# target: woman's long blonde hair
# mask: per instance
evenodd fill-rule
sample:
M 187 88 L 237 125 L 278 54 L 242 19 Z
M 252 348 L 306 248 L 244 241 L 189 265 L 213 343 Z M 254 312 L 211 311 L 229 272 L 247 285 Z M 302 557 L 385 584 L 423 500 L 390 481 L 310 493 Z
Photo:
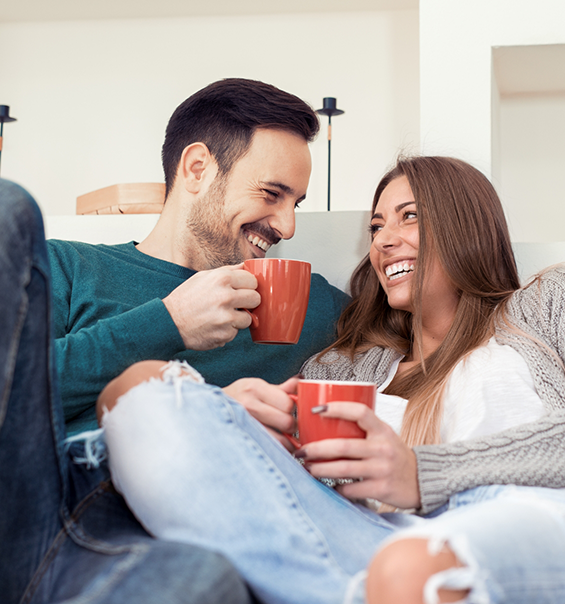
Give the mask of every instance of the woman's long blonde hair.
M 377 187 L 372 206 L 372 215 L 384 189 L 394 179 L 406 176 L 416 201 L 419 232 L 419 245 L 417 265 L 413 280 L 414 314 L 391 308 L 367 255 L 354 272 L 350 283 L 352 300 L 339 319 L 337 342 L 330 348 L 346 352 L 352 357 L 375 346 L 389 347 L 408 356 L 415 349 L 421 353 L 422 319 L 421 315 L 423 287 L 433 256 L 437 258 L 459 294 L 459 301 L 453 324 L 441 345 L 419 365 L 394 380 L 387 392 L 408 399 L 400 436 L 410 445 L 439 443 L 442 412 L 442 396 L 450 372 L 463 357 L 482 344 L 493 334 L 495 321 L 503 316 L 507 300 L 520 285 L 506 220 L 499 198 L 490 182 L 482 173 L 463 161 L 446 157 L 412 157 L 399 159 L 394 168 L 385 175 Z

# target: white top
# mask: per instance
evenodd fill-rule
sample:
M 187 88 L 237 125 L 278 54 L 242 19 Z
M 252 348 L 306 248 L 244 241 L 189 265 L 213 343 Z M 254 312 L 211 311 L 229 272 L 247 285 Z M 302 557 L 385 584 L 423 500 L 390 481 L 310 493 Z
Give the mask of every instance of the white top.
M 449 378 L 444 394 L 442 423 L 440 433 L 442 442 L 447 443 L 476 437 L 502 431 L 512 427 L 538 419 L 546 413 L 543 404 L 535 389 L 532 377 L 528 367 L 522 356 L 510 346 L 498 344 L 493 337 L 483 346 L 477 349 L 457 364 Z M 392 365 L 387 380 L 377 389 L 376 408 L 376 415 L 399 433 L 407 401 L 397 396 L 383 394 L 383 390 L 390 384 L 398 369 L 400 360 Z

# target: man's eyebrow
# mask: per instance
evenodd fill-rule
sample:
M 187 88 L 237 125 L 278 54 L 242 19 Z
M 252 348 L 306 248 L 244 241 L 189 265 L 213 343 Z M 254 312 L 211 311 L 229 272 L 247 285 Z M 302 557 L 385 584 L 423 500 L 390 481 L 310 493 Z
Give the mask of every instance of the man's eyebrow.
M 293 188 L 283 183 L 277 182 L 267 181 L 263 181 L 259 184 L 266 187 L 278 188 L 286 194 L 290 196 L 295 196 L 296 194 Z M 302 201 L 306 198 L 306 194 L 305 194 L 296 201 L 298 202 Z
M 414 201 L 409 201 L 398 205 L 394 208 L 396 213 L 397 213 L 405 207 L 409 205 L 417 203 Z M 383 215 L 380 213 L 376 213 L 372 216 L 371 220 L 376 219 L 374 218 L 382 219 Z

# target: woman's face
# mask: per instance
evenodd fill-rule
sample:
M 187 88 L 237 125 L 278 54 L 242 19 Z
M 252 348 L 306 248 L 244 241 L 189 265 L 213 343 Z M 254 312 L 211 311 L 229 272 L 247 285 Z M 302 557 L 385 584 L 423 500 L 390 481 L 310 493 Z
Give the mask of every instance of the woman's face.
M 402 176 L 390 182 L 384 190 L 378 202 L 371 220 L 372 244 L 370 252 L 371 263 L 386 294 L 391 307 L 413 313 L 412 290 L 412 282 L 417 265 L 419 241 L 417 209 L 413 193 L 406 177 Z M 437 259 L 435 258 L 426 274 L 423 295 L 423 316 L 431 312 L 447 310 L 446 305 L 451 310 L 458 298 L 455 289 Z

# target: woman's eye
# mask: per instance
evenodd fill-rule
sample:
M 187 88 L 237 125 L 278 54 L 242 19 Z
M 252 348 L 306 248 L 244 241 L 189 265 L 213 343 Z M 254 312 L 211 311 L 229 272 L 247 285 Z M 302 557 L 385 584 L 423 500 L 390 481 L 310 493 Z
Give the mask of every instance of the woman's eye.
M 416 211 L 406 211 L 404 214 L 404 219 L 406 220 L 415 219 L 417 218 L 417 214 Z
M 280 194 L 276 191 L 264 189 L 264 192 L 269 196 L 276 199 L 279 195 Z
M 370 224 L 369 227 L 369 231 L 372 236 L 373 236 L 378 232 L 381 230 L 382 226 L 378 224 Z

